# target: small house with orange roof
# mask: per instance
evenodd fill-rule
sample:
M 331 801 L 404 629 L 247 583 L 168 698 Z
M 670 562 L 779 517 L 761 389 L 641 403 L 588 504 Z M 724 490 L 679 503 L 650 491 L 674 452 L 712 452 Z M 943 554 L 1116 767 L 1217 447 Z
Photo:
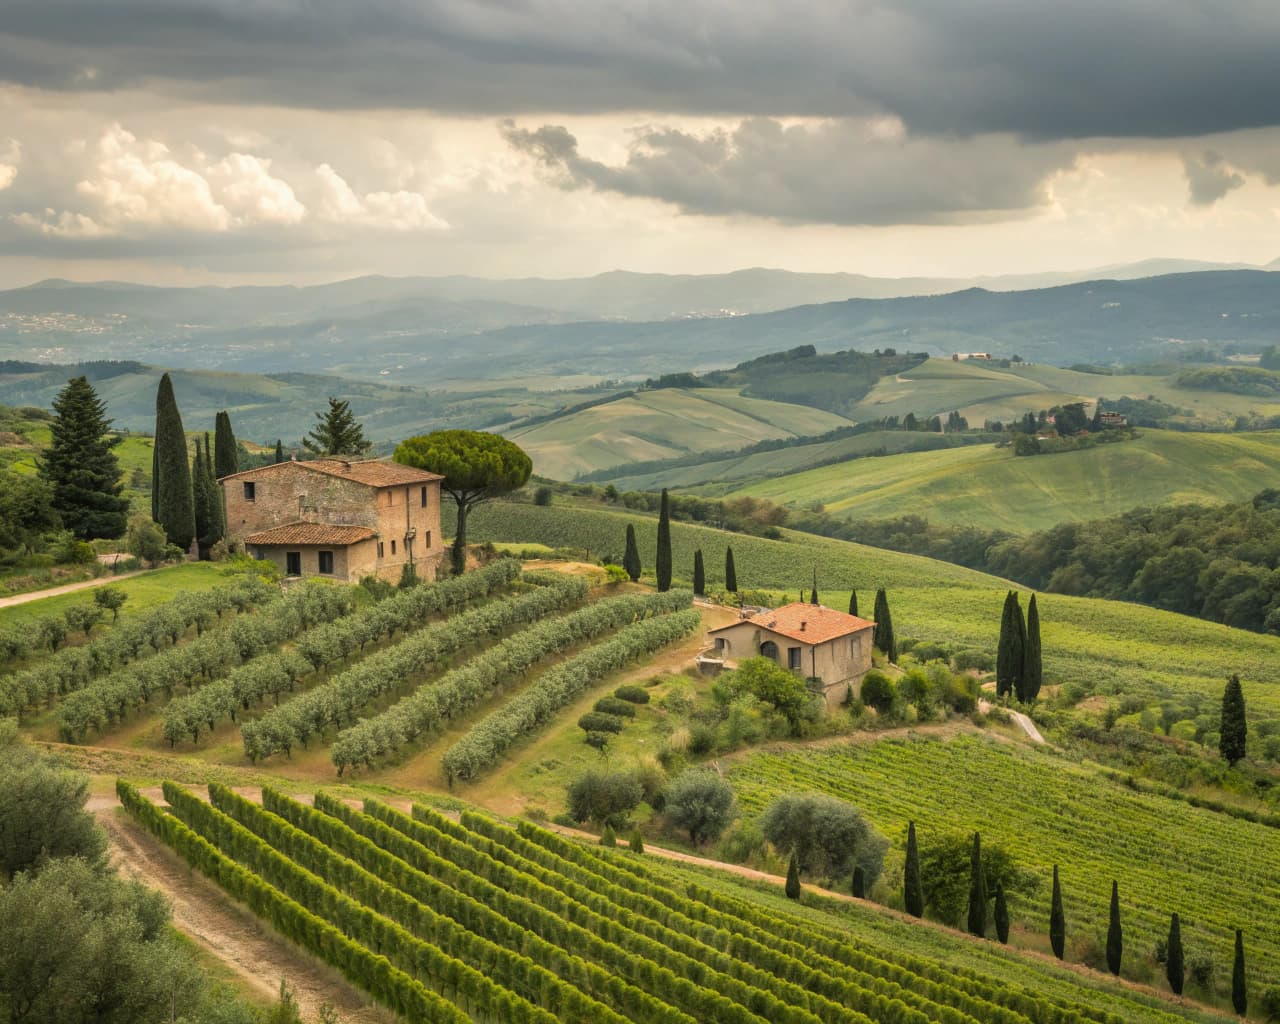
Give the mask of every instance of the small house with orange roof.
M 764 656 L 805 677 L 813 691 L 823 696 L 829 708 L 835 707 L 845 700 L 851 685 L 856 693 L 863 677 L 872 667 L 872 640 L 875 623 L 840 611 L 806 602 L 795 602 L 777 608 L 745 613 L 737 622 L 708 631 L 714 647 L 708 654 L 730 668 L 746 658 Z

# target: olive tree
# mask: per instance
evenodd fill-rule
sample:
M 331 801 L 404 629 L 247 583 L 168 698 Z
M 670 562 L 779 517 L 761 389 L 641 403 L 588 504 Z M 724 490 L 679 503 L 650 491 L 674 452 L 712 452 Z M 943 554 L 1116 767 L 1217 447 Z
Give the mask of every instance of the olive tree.
M 692 843 L 696 846 L 706 840 L 718 837 L 734 818 L 736 811 L 734 794 L 730 786 L 714 770 L 702 768 L 687 770 L 671 783 L 665 794 L 664 812 L 672 825 L 688 832 Z
M 801 871 L 807 875 L 831 879 L 848 875 L 855 866 L 862 868 L 865 887 L 870 888 L 879 876 L 889 844 L 887 839 L 874 830 L 855 806 L 830 796 L 814 794 L 787 794 L 775 798 L 764 811 L 760 823 L 763 836 L 779 851 L 794 851 Z

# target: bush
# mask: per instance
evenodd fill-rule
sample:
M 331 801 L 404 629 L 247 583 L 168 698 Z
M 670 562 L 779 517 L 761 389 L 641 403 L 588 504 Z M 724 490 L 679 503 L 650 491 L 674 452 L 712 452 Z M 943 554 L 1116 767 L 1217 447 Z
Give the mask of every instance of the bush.
M 1264 1021 L 1271 1022 L 1280 1022 L 1280 985 L 1273 985 L 1265 990 L 1261 996 L 1258 1009 Z
M 692 769 L 686 771 L 668 786 L 665 796 L 665 814 L 671 825 L 687 832 L 695 847 L 704 841 L 717 838 L 732 821 L 736 812 L 734 795 L 731 786 L 711 769 Z
M 372 599 L 376 603 L 385 600 L 396 593 L 396 588 L 388 581 L 378 576 L 370 574 L 363 577 L 359 580 L 359 585 Z
M 1182 720 L 1173 723 L 1169 728 L 1168 736 L 1185 741 L 1195 741 L 1198 733 L 1198 729 L 1194 720 Z
M 632 684 L 621 686 L 615 690 L 614 697 L 627 702 L 641 705 L 648 704 L 650 700 L 650 693 L 642 686 Z
M 594 711 L 583 714 L 578 721 L 578 726 L 586 732 L 597 732 L 620 733 L 625 724 L 622 718 L 616 715 Z
M 534 504 L 538 506 L 550 506 L 553 501 L 553 492 L 551 487 L 543 485 L 536 488 L 534 495 Z
M 895 697 L 895 689 L 892 680 L 880 670 L 872 669 L 865 674 L 860 689 L 860 699 L 864 705 L 872 707 L 880 714 L 884 714 L 892 707 Z
M 910 651 L 913 658 L 921 664 L 937 660 L 947 660 L 950 655 L 949 651 L 945 646 L 932 642 L 919 642 Z
M 971 876 L 972 833 L 949 832 L 932 836 L 920 848 L 920 873 L 926 908 L 934 918 L 950 925 L 958 925 L 968 904 Z M 986 892 L 993 899 L 997 883 L 1002 884 L 1007 897 L 1030 893 L 1035 889 L 1035 877 L 1018 866 L 1012 855 L 1000 845 L 985 839 L 982 844 L 982 863 Z
M 593 708 L 594 711 L 609 714 L 621 718 L 632 718 L 637 714 L 635 705 L 615 697 L 606 696 L 597 700 Z
M 163 529 L 147 515 L 141 513 L 131 517 L 128 524 L 125 541 L 126 550 L 139 559 L 154 564 L 164 560 L 166 553 L 166 537 Z
M 612 828 L 606 824 L 603 829 L 599 840 L 599 844 L 604 847 L 616 847 L 617 843 L 616 836 Z
M 867 885 L 872 885 L 879 876 L 889 844 L 887 839 L 877 833 L 855 806 L 830 796 L 811 794 L 787 794 L 774 799 L 763 813 L 760 823 L 761 833 L 779 851 L 793 850 L 803 873 L 829 879 L 840 878 L 850 874 L 855 866 L 862 868 Z
M 736 670 L 724 673 L 713 684 L 712 693 L 719 704 L 727 705 L 743 695 L 748 695 L 773 706 L 776 711 L 785 717 L 793 733 L 798 732 L 814 699 L 808 690 L 803 679 L 768 658 L 754 657 L 744 660 Z
M 983 651 L 971 649 L 964 649 L 955 653 L 952 658 L 952 664 L 955 670 L 960 672 L 971 671 L 989 672 L 994 670 L 994 660 L 990 654 Z
M 606 583 L 613 584 L 625 582 L 629 579 L 629 575 L 624 567 L 611 563 L 607 563 L 603 565 L 606 576 Z
M 641 780 L 633 773 L 588 772 L 570 784 L 567 794 L 568 811 L 571 818 L 578 823 L 590 821 L 602 824 L 621 825 L 644 797 L 644 789 Z

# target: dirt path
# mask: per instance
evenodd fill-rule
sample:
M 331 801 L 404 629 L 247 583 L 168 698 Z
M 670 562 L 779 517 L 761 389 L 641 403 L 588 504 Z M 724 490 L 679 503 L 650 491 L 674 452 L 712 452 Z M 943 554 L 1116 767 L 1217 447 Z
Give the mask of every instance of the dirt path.
M 338 973 L 303 952 L 264 924 L 114 808 L 120 807 L 115 797 L 95 796 L 88 804 L 110 837 L 110 857 L 123 876 L 134 878 L 163 893 L 172 907 L 175 926 L 244 981 L 247 987 L 267 1000 L 276 997 L 282 976 L 294 990 L 306 1020 L 315 1020 L 322 1002 L 332 1004 L 345 1024 L 381 1024 L 394 1019 L 340 977 Z M 146 790 L 146 795 L 156 800 L 159 791 Z
M 94 588 L 118 582 L 139 575 L 148 570 L 137 570 L 132 572 L 97 578 L 26 593 L 0 598 L 0 609 L 11 607 L 42 599 Z
M 1045 740 L 1033 721 L 1026 714 L 1007 708 L 1002 709 L 1018 727 L 1036 744 L 1046 744 Z M 993 706 L 985 700 L 979 700 L 979 709 L 983 714 L 987 714 Z

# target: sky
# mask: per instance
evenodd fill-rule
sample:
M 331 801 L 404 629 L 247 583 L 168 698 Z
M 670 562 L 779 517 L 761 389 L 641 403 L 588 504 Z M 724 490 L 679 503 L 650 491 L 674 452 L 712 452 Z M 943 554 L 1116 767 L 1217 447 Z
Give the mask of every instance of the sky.
M 1280 11 L 1274 0 L 900 0 L 359 0 L 4 0 L 0 8 L 0 288 L 52 277 L 156 283 L 309 283 L 367 274 L 568 277 L 619 269 L 704 274 L 753 266 L 885 276 L 954 276 L 1076 269 L 1161 257 L 1261 264 L 1280 258 Z

